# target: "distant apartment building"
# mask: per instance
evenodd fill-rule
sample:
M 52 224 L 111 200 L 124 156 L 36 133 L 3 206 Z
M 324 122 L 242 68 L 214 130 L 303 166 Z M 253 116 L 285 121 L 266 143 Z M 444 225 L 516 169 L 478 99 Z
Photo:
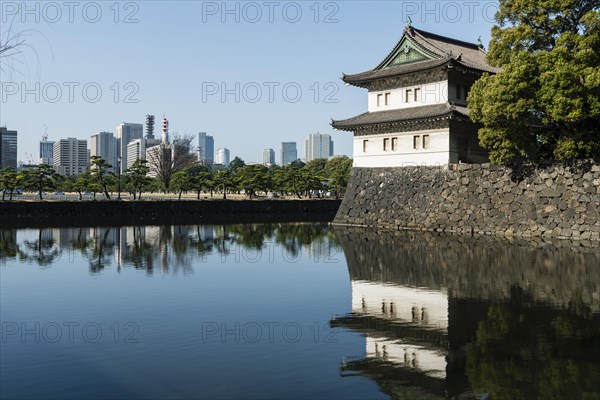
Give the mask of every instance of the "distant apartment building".
M 9 130 L 5 127 L 0 127 L 0 168 L 13 167 L 16 171 L 17 167 L 17 130 Z
M 282 142 L 281 145 L 281 156 L 280 154 L 281 165 L 285 165 L 289 164 L 298 159 L 296 142 Z
M 53 166 L 53 148 L 56 141 L 48 141 L 47 136 L 44 136 L 42 140 L 39 143 L 39 163 L 48 165 Z
M 132 140 L 139 139 L 143 138 L 143 124 L 133 123 L 126 123 L 124 122 L 116 127 L 117 152 L 116 156 L 121 158 L 121 173 L 126 169 L 128 164 L 127 159 L 127 146 Z
M 276 164 L 275 163 L 275 151 L 272 149 L 265 149 L 263 152 L 263 164 L 268 166 Z
M 117 172 L 118 165 L 117 148 L 117 141 L 112 132 L 101 132 L 91 135 L 90 144 L 90 156 L 99 156 L 112 166 L 112 171 Z
M 219 164 L 228 167 L 230 163 L 230 150 L 226 148 L 219 148 L 216 153 L 216 164 Z
M 87 148 L 87 141 L 74 138 L 68 138 L 66 139 L 62 139 L 55 143 L 54 148 L 53 163 L 53 167 L 56 172 L 63 175 L 73 176 L 77 176 L 88 170 L 90 155 Z
M 315 134 L 310 134 L 307 139 L 305 143 L 305 153 L 306 163 L 316 159 L 327 159 L 333 155 L 333 142 L 330 134 L 323 134 L 317 133 Z
M 198 135 L 198 160 L 200 164 L 204 164 L 208 165 L 213 164 L 215 159 L 214 140 L 213 136 L 207 135 L 207 132 L 200 132 Z

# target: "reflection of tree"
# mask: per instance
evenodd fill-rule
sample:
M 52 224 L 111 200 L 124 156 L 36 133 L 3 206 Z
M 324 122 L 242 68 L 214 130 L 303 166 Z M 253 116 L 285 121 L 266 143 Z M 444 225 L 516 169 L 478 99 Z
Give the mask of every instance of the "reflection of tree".
M 600 334 L 600 325 L 597 319 L 582 317 L 565 310 L 552 309 L 548 307 L 518 304 L 508 303 L 491 305 L 488 310 L 487 319 L 479 322 L 476 342 L 467 346 L 467 374 L 472 386 L 476 391 L 489 393 L 492 399 L 566 399 L 597 398 L 600 394 L 600 348 L 597 341 Z
M 17 239 L 16 230 L 12 229 L 11 230 L 5 229 L 0 229 L 0 261 L 4 262 L 10 259 L 15 259 L 20 250 L 17 243 Z
M 141 232 L 142 228 L 138 226 L 131 228 L 133 235 L 133 243 L 128 247 L 128 251 L 124 252 L 123 257 L 123 262 L 133 265 L 137 269 L 144 269 L 151 273 L 154 267 L 153 259 L 156 254 L 157 249 L 150 243 L 146 240 L 145 235 Z
M 25 240 L 20 248 L 19 257 L 20 259 L 31 263 L 35 263 L 41 266 L 47 266 L 53 264 L 62 255 L 62 250 L 55 246 L 55 242 L 52 238 L 43 238 L 43 229 L 38 229 L 38 238 L 32 241 L 28 240 Z
M 278 228 L 275 234 L 275 241 L 279 244 L 293 257 L 297 256 L 303 246 L 307 246 L 317 241 L 322 241 L 324 237 L 328 235 L 329 231 L 329 227 L 327 225 L 315 224 L 281 224 Z
M 94 239 L 86 240 L 84 235 L 80 232 L 78 236 L 78 239 L 73 242 L 73 247 L 79 249 L 82 255 L 89 263 L 90 272 L 95 273 L 99 272 L 104 269 L 107 264 L 110 265 L 110 260 L 109 256 L 114 252 L 114 243 L 108 243 L 108 238 L 112 228 L 94 228 L 99 235 L 94 235 Z

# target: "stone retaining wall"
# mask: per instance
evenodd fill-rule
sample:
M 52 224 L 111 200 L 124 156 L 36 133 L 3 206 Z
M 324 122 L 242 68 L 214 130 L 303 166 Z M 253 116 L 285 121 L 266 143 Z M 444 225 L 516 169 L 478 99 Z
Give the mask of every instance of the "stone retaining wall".
M 142 224 L 175 224 L 246 223 L 289 222 L 328 222 L 333 219 L 341 203 L 336 200 L 204 200 L 198 201 L 67 201 L 60 202 L 52 201 L 28 202 L 22 201 L 0 202 L 0 228 L 7 227 L 79 226 L 93 224 L 100 226 L 118 226 Z
M 489 164 L 461 164 L 443 167 L 361 168 L 353 168 L 348 190 L 334 221 L 335 224 L 372 226 L 397 229 L 408 228 L 440 231 L 532 237 L 539 236 L 600 241 L 600 165 L 584 163 L 576 167 L 568 167 L 560 165 L 543 168 L 539 167 L 522 167 L 518 170 Z

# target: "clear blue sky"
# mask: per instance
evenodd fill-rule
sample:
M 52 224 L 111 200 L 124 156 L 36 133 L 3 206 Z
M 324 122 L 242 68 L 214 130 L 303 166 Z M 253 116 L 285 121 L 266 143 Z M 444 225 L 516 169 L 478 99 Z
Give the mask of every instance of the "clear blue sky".
M 321 132 L 333 134 L 336 154 L 352 154 L 351 133 L 333 132 L 329 124 L 331 118 L 346 118 L 366 111 L 366 90 L 344 86 L 340 79 L 342 73 L 354 73 L 372 69 L 386 56 L 400 37 L 408 15 L 417 28 L 473 42 L 480 36 L 488 44 L 496 2 L 400 1 L 272 2 L 150 1 L 120 2 L 116 8 L 113 1 L 77 2 L 71 10 L 61 1 L 49 6 L 44 2 L 27 2 L 28 12 L 15 17 L 12 32 L 23 32 L 30 48 L 24 48 L 21 55 L 4 61 L 1 75 L 0 124 L 19 131 L 19 159 L 26 162 L 30 152 L 37 161 L 38 143 L 46 127 L 51 140 L 72 136 L 88 140 L 91 134 L 101 131 L 113 131 L 120 122 L 144 122 L 145 114 L 155 114 L 158 126 L 164 112 L 170 121 L 171 133 L 192 134 L 204 130 L 215 137 L 215 148 L 226 147 L 248 162 L 261 162 L 263 148 L 273 148 L 278 153 L 281 141 L 298 141 L 299 156 L 304 156 L 304 141 L 309 133 Z M 16 5 L 22 3 L 1 0 L 0 30 L 4 41 Z M 232 92 L 221 99 L 223 85 Z M 98 87 L 103 91 L 97 102 L 93 102 Z M 239 83 L 239 104 L 236 100 L 236 83 Z M 33 91 L 23 98 L 23 89 Z M 87 95 L 82 89 L 87 84 Z

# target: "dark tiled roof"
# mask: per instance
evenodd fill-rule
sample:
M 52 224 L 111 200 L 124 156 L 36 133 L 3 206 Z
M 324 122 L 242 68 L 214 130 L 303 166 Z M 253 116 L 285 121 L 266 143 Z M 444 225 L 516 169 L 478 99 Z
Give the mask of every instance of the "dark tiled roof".
M 360 86 L 373 80 L 418 72 L 446 65 L 451 63 L 478 71 L 496 73 L 500 69 L 488 65 L 485 59 L 486 53 L 478 45 L 438 35 L 413 28 L 406 28 L 402 37 L 385 59 L 373 70 L 353 75 L 344 75 L 343 80 L 347 83 Z M 388 67 L 384 68 L 399 51 L 405 37 L 409 39 L 426 53 L 436 57 L 436 59 Z
M 373 112 L 367 112 L 357 116 L 345 120 L 333 121 L 330 124 L 337 129 L 351 131 L 361 127 L 383 124 L 397 124 L 457 116 L 468 117 L 468 108 L 445 103 L 439 104 L 401 109 Z

